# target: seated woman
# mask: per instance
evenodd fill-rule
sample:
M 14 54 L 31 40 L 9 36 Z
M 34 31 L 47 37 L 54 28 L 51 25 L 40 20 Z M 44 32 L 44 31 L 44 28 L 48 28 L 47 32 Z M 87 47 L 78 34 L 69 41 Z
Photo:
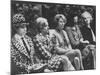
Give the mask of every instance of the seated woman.
M 66 29 L 65 29 L 68 35 L 70 42 L 72 46 L 72 48 L 76 49 L 80 49 L 82 52 L 82 48 L 83 50 L 86 45 L 87 45 L 88 41 L 84 40 L 86 41 L 83 41 L 83 37 L 80 31 L 79 26 L 79 22 L 78 24 L 79 20 L 78 16 L 74 16 L 73 24 L 69 26 L 66 26 Z M 87 54 L 82 54 L 85 55 Z M 87 51 L 87 53 L 88 53 L 88 52 Z M 84 57 L 85 57 L 85 56 L 84 55 Z
M 52 51 L 54 51 L 54 46 L 56 45 L 53 45 L 50 39 L 49 32 L 49 28 L 47 19 L 43 18 L 44 17 L 40 17 L 36 19 L 36 23 L 38 30 L 38 34 L 34 37 L 33 42 L 34 40 L 35 49 L 35 53 L 36 51 L 37 55 L 41 62 L 45 64 L 46 63 L 49 69 L 55 72 L 56 71 L 60 71 L 65 70 L 63 71 L 75 70 L 71 63 L 67 57 L 63 55 L 60 56 L 56 54 L 53 54 Z
M 43 64 L 39 63 L 35 64 L 35 60 L 34 62 L 36 56 L 34 56 L 35 54 L 34 50 L 34 46 L 31 38 L 26 35 L 27 31 L 26 25 L 27 25 L 29 24 L 25 22 L 25 19 L 23 15 L 21 14 L 15 14 L 13 17 L 12 24 L 13 22 L 13 26 L 16 31 L 14 35 L 11 40 L 11 73 L 12 75 L 19 74 L 25 74 L 35 72 L 37 72 L 37 70 L 43 69 L 44 72 L 43 66 L 44 68 L 45 66 L 45 64 Z
M 75 65 L 75 67 L 78 71 L 79 70 L 81 69 L 82 71 L 84 68 L 83 69 L 82 58 L 80 50 L 76 49 L 78 50 L 73 50 L 69 41 L 67 34 L 63 29 L 65 24 L 66 24 L 66 20 L 65 16 L 61 14 L 57 14 L 54 19 L 56 25 L 56 29 L 51 31 L 52 33 L 51 32 L 52 35 L 50 36 L 54 36 L 56 40 L 56 45 L 55 50 L 56 48 L 56 53 L 60 55 L 64 55 L 68 56 L 68 57 L 72 63 L 73 61 Z
M 87 40 L 88 41 L 87 45 L 88 43 L 88 49 L 89 47 L 88 51 L 91 52 L 91 53 L 93 57 L 93 65 L 95 66 L 91 67 L 93 68 L 91 69 L 96 68 L 96 45 L 95 47 L 96 43 L 96 37 L 94 33 L 96 32 L 92 30 L 96 30 L 94 28 L 95 25 L 92 24 L 93 20 L 93 18 L 91 14 L 87 11 L 84 11 L 81 15 L 81 16 L 84 21 L 84 26 L 81 27 L 80 30 L 82 34 L 83 38 L 83 40 Z
M 66 26 L 66 32 L 67 32 L 71 44 L 74 49 L 80 49 L 81 50 L 82 56 L 84 61 L 85 60 L 83 64 L 85 66 L 84 69 L 86 69 L 86 68 L 89 69 L 90 68 L 91 69 L 93 65 L 91 64 L 90 67 L 88 66 L 89 67 L 85 66 L 86 64 L 89 64 L 92 63 L 92 61 L 89 62 L 89 61 L 86 61 L 87 58 L 91 59 L 91 56 L 90 55 L 91 55 L 91 51 L 92 51 L 92 49 L 95 49 L 95 46 L 92 45 L 89 45 L 89 41 L 88 40 L 83 40 L 83 37 L 81 33 L 80 28 L 79 28 L 79 17 L 76 15 L 73 16 L 73 25 L 70 25 L 70 26 Z M 91 67 L 91 68 L 90 68 Z

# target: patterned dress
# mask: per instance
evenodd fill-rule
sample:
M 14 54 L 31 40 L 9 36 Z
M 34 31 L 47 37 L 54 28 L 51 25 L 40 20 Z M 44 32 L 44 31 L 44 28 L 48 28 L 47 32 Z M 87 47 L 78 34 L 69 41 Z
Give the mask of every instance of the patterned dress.
M 39 59 L 40 59 L 41 62 L 46 63 L 47 63 L 49 69 L 53 70 L 54 71 L 58 71 L 59 67 L 60 69 L 60 63 L 61 65 L 62 58 L 54 53 L 54 48 L 52 47 L 54 47 L 49 35 L 46 35 L 45 37 L 40 33 L 39 35 L 38 33 L 34 39 L 34 41 L 35 49 Z
M 34 70 L 30 70 L 29 67 L 29 66 L 33 66 L 37 65 L 35 66 L 39 69 L 43 68 L 41 66 L 43 65 L 39 64 L 38 66 L 38 62 L 36 65 L 35 63 L 38 61 L 35 61 L 36 57 L 34 49 L 34 46 L 31 38 L 26 35 L 24 37 L 24 41 L 22 39 L 18 34 L 15 34 L 11 41 L 11 72 L 15 74 L 25 74 L 30 73 L 34 72 L 32 73 L 36 72 Z M 23 42 L 25 41 L 25 43 Z M 26 45 L 24 44 L 26 43 Z

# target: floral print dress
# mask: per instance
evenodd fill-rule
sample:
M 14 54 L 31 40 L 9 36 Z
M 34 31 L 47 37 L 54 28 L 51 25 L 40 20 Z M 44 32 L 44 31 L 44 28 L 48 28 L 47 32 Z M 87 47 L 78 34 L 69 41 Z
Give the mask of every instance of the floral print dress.
M 54 48 L 53 44 L 49 36 L 50 35 L 46 35 L 45 37 L 40 33 L 41 34 L 37 34 L 33 40 L 34 42 L 35 48 L 37 55 L 40 60 L 40 62 L 45 63 L 47 64 L 48 68 L 54 71 L 57 71 L 59 68 L 61 64 L 62 58 L 58 55 L 57 55 L 53 52 L 55 51 Z

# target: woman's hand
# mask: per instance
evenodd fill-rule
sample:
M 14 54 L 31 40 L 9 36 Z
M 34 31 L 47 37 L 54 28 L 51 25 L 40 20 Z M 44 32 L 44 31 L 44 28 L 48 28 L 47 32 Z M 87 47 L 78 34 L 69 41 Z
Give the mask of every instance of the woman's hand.
M 83 41 L 85 40 L 81 39 L 80 40 L 81 43 L 85 43 L 89 44 L 89 41 L 87 40 Z
M 38 63 L 39 64 L 34 64 L 30 66 L 28 66 L 28 70 L 29 74 L 31 72 L 37 72 L 44 69 L 47 65 L 48 64 L 44 64 Z
M 38 70 L 46 66 L 48 64 L 44 64 L 38 63 L 40 64 L 35 64 L 32 66 L 34 70 Z

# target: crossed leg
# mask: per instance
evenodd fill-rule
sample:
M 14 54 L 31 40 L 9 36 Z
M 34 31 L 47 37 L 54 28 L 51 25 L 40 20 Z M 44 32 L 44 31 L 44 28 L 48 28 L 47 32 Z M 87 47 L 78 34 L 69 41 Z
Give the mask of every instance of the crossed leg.
M 76 49 L 77 50 L 70 50 L 64 54 L 69 58 L 70 61 L 75 63 L 75 66 L 77 70 L 81 69 L 82 71 L 84 69 L 82 61 L 82 56 L 80 50 Z

